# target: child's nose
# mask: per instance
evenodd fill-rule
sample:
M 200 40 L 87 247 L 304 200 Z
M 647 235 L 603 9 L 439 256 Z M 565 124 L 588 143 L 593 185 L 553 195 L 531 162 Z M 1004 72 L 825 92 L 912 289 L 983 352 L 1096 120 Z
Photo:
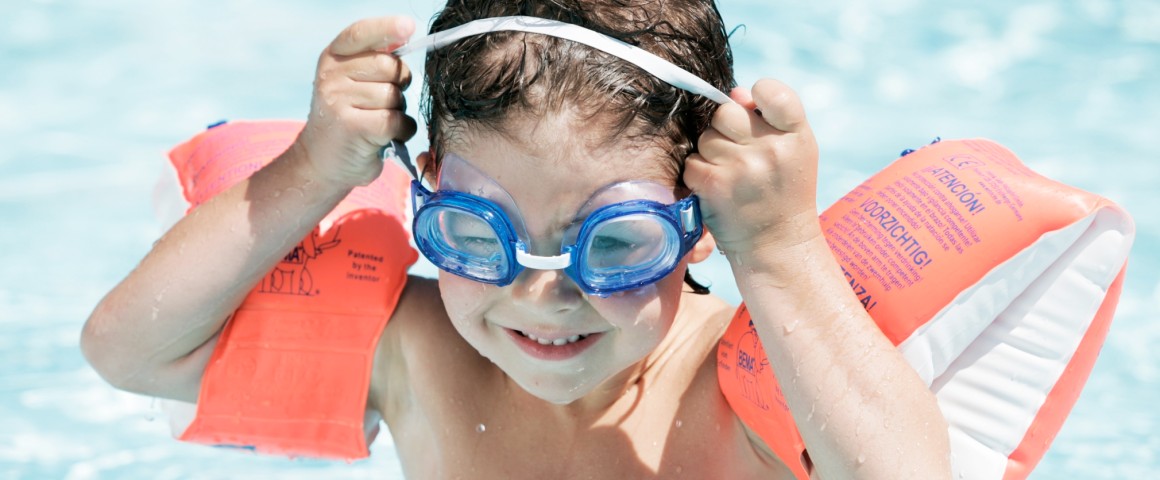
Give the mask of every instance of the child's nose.
M 551 314 L 567 313 L 580 307 L 583 301 L 583 293 L 575 283 L 560 270 L 545 270 L 525 269 L 517 277 L 512 285 L 512 297 L 516 304 L 529 309 Z

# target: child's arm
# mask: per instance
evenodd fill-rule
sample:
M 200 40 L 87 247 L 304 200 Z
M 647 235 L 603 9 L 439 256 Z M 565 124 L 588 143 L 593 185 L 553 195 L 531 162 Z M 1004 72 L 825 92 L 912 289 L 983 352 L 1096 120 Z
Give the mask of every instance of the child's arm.
M 732 96 L 740 105 L 722 105 L 699 142 L 699 154 L 690 155 L 684 180 L 701 197 L 706 223 L 731 264 L 741 292 L 777 378 L 804 441 L 817 475 L 823 478 L 950 478 L 948 428 L 932 393 L 866 313 L 847 284 L 821 232 L 816 204 L 817 146 L 798 97 L 790 88 L 776 81 L 762 80 L 749 93 L 737 88 Z
M 336 38 L 319 59 L 310 115 L 304 130 L 289 149 L 263 169 L 193 210 L 162 237 L 137 267 L 101 301 L 87 321 L 81 337 L 81 349 L 97 371 L 113 385 L 130 391 L 196 402 L 202 374 L 222 326 L 261 277 L 268 271 L 357 185 L 370 183 L 382 169 L 377 150 L 392 139 L 409 139 L 416 131 L 415 121 L 405 115 L 402 94 L 410 80 L 410 72 L 400 59 L 384 52 L 406 40 L 415 29 L 411 19 L 390 17 L 364 20 L 350 26 Z

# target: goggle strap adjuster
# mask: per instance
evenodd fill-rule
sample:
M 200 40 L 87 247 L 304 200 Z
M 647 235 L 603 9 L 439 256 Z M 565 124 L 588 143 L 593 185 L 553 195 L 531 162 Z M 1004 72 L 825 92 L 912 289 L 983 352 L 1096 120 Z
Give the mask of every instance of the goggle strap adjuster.
M 697 224 L 695 216 L 695 209 L 693 203 L 690 203 L 680 210 L 680 217 L 683 228 L 686 234 L 694 232 L 697 228 Z

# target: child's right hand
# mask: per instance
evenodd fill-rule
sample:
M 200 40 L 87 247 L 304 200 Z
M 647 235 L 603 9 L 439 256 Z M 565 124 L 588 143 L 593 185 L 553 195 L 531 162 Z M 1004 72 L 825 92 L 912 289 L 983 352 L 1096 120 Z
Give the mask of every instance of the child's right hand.
M 305 128 L 293 147 L 311 169 L 311 176 L 347 188 L 371 183 L 383 169 L 378 150 L 393 139 L 406 140 L 415 134 L 417 127 L 415 120 L 405 114 L 405 100 L 402 94 L 411 81 L 411 72 L 402 60 L 388 52 L 406 42 L 415 30 L 415 21 L 406 17 L 379 17 L 357 21 L 339 34 L 321 55 L 318 62 L 310 114 Z

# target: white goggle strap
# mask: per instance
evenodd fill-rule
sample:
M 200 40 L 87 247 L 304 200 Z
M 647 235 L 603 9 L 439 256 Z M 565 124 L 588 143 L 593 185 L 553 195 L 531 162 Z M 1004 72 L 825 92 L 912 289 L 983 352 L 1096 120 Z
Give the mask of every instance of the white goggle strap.
M 430 190 L 432 186 L 421 177 L 415 166 L 411 161 L 408 150 L 403 142 L 392 139 L 389 143 L 381 148 L 379 154 L 381 160 L 385 162 L 389 161 L 399 166 L 409 173 L 413 179 L 418 181 Z
M 580 43 L 620 58 L 641 68 L 670 85 L 708 98 L 720 104 L 734 103 L 729 96 L 695 75 L 649 52 L 616 39 L 579 26 L 559 21 L 525 16 L 508 16 L 476 20 L 457 27 L 418 38 L 391 52 L 399 57 L 413 52 L 434 50 L 470 36 L 499 31 L 520 31 L 557 37 Z M 415 180 L 423 181 L 411 161 L 403 142 L 393 141 L 380 151 L 381 160 L 394 162 L 410 173 Z
M 616 39 L 579 26 L 554 20 L 523 16 L 508 16 L 476 20 L 463 25 L 416 39 L 393 51 L 395 55 L 402 56 L 416 51 L 437 49 L 464 38 L 485 33 L 500 31 L 520 31 L 557 37 L 583 44 L 619 58 L 635 65 L 673 86 L 708 98 L 721 104 L 733 103 L 729 96 L 695 75 L 649 52 Z

